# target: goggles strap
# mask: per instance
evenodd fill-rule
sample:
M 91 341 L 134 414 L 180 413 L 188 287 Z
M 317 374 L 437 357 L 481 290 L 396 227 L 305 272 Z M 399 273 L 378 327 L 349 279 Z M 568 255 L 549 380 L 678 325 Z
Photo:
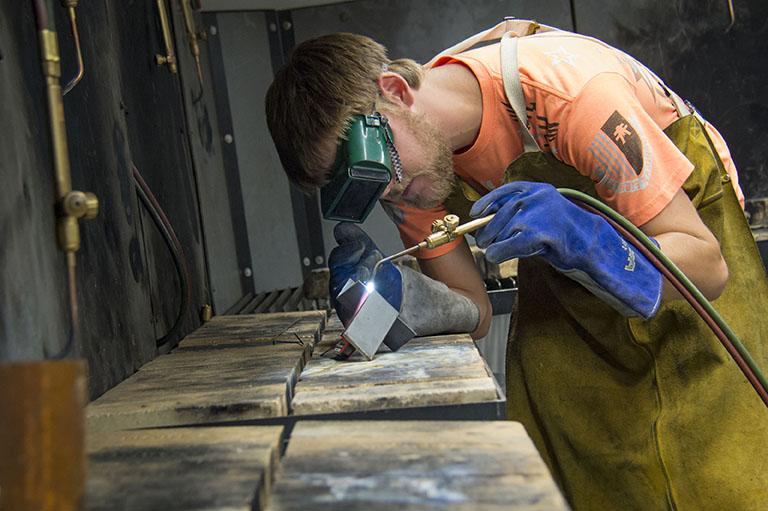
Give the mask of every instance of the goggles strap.
M 394 144 L 388 128 L 388 121 L 386 117 L 380 114 L 378 114 L 381 118 L 384 130 L 385 139 L 395 173 L 395 178 L 397 183 L 401 183 L 403 178 L 402 171 L 402 166 L 399 154 Z
M 401 183 L 403 178 L 402 171 L 402 167 L 399 154 L 396 148 L 389 138 L 387 136 L 387 144 L 390 154 L 391 159 L 395 172 L 395 178 L 397 183 Z

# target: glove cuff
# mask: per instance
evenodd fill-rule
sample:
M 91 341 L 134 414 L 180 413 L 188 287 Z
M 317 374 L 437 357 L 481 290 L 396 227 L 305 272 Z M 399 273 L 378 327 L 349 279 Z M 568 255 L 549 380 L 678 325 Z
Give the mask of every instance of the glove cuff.
M 419 335 L 429 335 L 441 333 L 468 333 L 474 331 L 478 326 L 480 317 L 479 310 L 472 300 L 452 290 L 442 283 L 404 266 L 399 266 L 402 277 L 402 302 L 399 318 Z
M 584 265 L 587 269 L 565 268 L 552 264 L 555 269 L 566 276 L 578 282 L 625 317 L 641 317 L 647 320 L 654 316 L 660 307 L 663 284 L 663 276 L 643 254 L 639 252 L 610 227 L 606 224 L 604 228 L 607 232 L 600 238 L 603 242 L 600 247 L 603 258 L 601 263 L 594 262 Z M 656 239 L 649 238 L 658 246 Z M 611 241 L 605 241 L 610 237 Z

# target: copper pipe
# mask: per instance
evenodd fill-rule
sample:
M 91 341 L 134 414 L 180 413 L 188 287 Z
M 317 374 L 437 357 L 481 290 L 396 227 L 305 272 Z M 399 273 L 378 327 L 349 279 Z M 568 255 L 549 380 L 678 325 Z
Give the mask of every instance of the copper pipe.
M 726 28 L 725 33 L 727 33 L 731 30 L 734 25 L 736 20 L 735 17 L 735 12 L 733 2 L 733 0 L 728 0 L 728 8 L 729 12 L 730 22 L 729 26 Z
M 70 320 L 70 341 L 63 351 L 64 356 L 70 355 L 75 358 L 81 356 L 79 314 L 76 279 L 76 257 L 75 252 L 66 252 L 68 279 L 69 312 Z
M 84 75 L 84 63 L 76 17 L 76 12 L 77 0 L 66 2 L 64 6 L 67 8 L 71 29 L 76 51 L 78 69 L 77 73 L 67 84 L 64 88 L 62 94 L 65 95 L 73 89 L 82 79 Z

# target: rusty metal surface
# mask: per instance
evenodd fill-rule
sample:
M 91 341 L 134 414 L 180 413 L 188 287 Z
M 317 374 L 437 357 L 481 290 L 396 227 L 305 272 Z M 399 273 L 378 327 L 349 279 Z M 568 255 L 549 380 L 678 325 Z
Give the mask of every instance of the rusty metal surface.
M 0 510 L 53 510 L 62 511 L 83 509 L 85 471 L 84 434 L 84 408 L 87 400 L 86 381 L 86 365 L 84 361 L 47 361 L 39 362 L 0 364 Z

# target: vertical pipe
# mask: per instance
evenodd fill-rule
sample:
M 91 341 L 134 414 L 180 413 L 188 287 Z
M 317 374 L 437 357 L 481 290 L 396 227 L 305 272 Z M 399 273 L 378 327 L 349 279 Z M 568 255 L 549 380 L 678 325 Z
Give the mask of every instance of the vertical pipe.
M 165 0 L 156 0 L 161 26 L 162 35 L 166 52 L 164 56 L 159 55 L 155 57 L 158 65 L 167 64 L 171 73 L 176 74 L 177 72 L 177 65 L 171 33 L 169 17 L 165 4 Z
M 74 358 L 81 356 L 79 311 L 77 295 L 76 274 L 76 257 L 75 252 L 66 252 L 67 264 L 67 277 L 69 304 L 70 328 L 70 339 L 65 347 L 63 351 L 63 356 L 71 355 Z
M 70 355 L 79 356 L 79 325 L 76 286 L 76 253 L 80 245 L 80 236 L 78 218 L 90 214 L 86 205 L 90 199 L 80 192 L 73 193 L 72 187 L 61 86 L 59 81 L 61 74 L 59 53 L 51 0 L 33 0 L 39 36 L 41 66 L 46 83 L 46 94 L 49 117 L 49 128 L 52 145 L 55 182 L 55 194 L 57 210 L 57 237 L 59 246 L 66 254 L 70 324 L 70 336 L 63 352 L 59 357 Z

